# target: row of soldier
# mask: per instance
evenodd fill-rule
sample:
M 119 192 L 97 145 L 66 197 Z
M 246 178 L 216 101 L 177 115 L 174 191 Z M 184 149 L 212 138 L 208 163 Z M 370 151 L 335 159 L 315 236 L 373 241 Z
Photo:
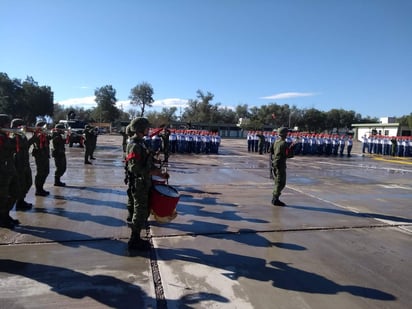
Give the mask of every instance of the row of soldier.
M 367 153 L 372 154 L 403 157 L 412 157 L 412 136 L 406 136 L 394 137 L 378 135 L 364 135 L 362 138 L 362 153 Z
M 146 144 L 153 152 L 161 152 L 165 154 L 166 162 L 170 154 L 218 154 L 221 141 L 221 137 L 216 132 L 212 132 L 201 130 L 182 130 L 167 128 L 151 128 L 148 135 L 144 137 Z M 124 137 L 123 142 L 123 148 L 124 150 L 127 143 L 127 138 L 130 137 L 130 130 L 127 126 L 125 130 L 121 131 Z
M 313 134 L 290 132 L 286 138 L 286 142 L 289 146 L 293 144 L 293 150 L 295 155 L 324 155 L 328 156 L 332 155 L 337 156 L 344 156 L 345 154 L 350 158 L 353 145 L 353 140 L 351 135 L 325 134 Z M 248 152 L 257 152 L 261 154 L 269 152 L 270 147 L 274 144 L 279 137 L 276 132 L 270 132 L 250 131 L 247 135 L 247 144 Z
M 43 121 L 37 122 L 33 128 L 28 128 L 22 119 L 18 118 L 11 120 L 9 116 L 5 114 L 0 114 L 0 223 L 0 227 L 11 228 L 19 224 L 18 220 L 14 219 L 10 216 L 10 212 L 15 205 L 16 210 L 23 211 L 31 209 L 33 205 L 25 201 L 26 196 L 33 184 L 32 173 L 30 163 L 30 149 L 35 161 L 36 169 L 36 174 L 34 178 L 35 192 L 35 196 L 46 196 L 50 193 L 44 189 L 44 185 L 49 174 L 50 170 L 50 154 L 54 159 L 56 167 L 54 177 L 54 186 L 65 186 L 65 183 L 61 181 L 61 177 L 65 174 L 67 166 L 65 151 L 66 137 L 68 133 L 63 124 L 56 124 L 52 130 L 47 130 L 47 124 Z M 94 159 L 93 154 L 95 145 L 93 136 L 95 133 L 92 127 L 86 125 L 84 138 L 85 152 L 85 164 L 91 164 L 90 159 Z M 28 138 L 25 132 L 32 132 L 32 136 Z

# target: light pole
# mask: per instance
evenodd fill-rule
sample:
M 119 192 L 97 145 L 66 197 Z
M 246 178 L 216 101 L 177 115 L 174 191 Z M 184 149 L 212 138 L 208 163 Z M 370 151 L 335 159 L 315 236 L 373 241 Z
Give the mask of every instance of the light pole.
M 291 126 L 291 119 L 293 112 L 294 111 L 290 111 L 289 116 L 289 120 L 288 127 L 290 130 Z

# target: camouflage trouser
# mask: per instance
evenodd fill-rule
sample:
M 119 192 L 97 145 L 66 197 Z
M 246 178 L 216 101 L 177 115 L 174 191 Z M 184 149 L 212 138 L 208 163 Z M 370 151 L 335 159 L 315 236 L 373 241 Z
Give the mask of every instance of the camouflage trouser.
M 33 183 L 32 174 L 32 172 L 30 166 L 27 167 L 17 171 L 17 178 L 19 185 L 19 190 L 17 198 L 18 200 L 23 199 L 25 198 Z
M 64 175 L 65 172 L 67 167 L 66 157 L 64 153 L 56 156 L 54 158 L 56 168 L 55 171 L 55 177 L 59 177 L 59 178 Z
M 50 169 L 49 157 L 45 155 L 37 155 L 36 154 L 35 159 L 37 170 L 37 172 L 35 178 L 35 184 L 36 190 L 40 190 L 43 189 L 44 184 L 48 175 L 49 175 Z
M 133 230 L 139 233 L 144 226 L 150 214 L 149 203 L 149 195 L 151 183 L 140 177 L 138 177 L 134 182 L 134 187 L 132 191 L 134 207 L 133 206 L 132 227 Z
M 129 185 L 128 189 L 127 190 L 127 197 L 128 195 L 127 205 L 128 215 L 127 220 L 130 221 L 131 221 L 133 216 L 134 210 L 134 201 L 133 192 L 132 194 L 133 187 Z
M 0 168 L 0 173 L 2 173 L 0 180 L 0 218 L 8 215 L 10 210 L 13 208 L 15 201 L 20 194 L 20 188 L 16 173 L 9 174 L 3 173 Z
M 278 199 L 281 194 L 282 189 L 283 190 L 286 185 L 286 167 L 277 168 L 275 167 L 273 168 L 274 178 L 274 185 L 273 196 Z

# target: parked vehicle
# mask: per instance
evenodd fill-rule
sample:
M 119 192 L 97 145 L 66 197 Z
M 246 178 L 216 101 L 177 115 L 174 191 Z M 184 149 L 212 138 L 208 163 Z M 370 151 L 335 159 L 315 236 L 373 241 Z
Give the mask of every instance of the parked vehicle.
M 60 120 L 59 123 L 63 123 L 68 131 L 68 141 L 69 147 L 72 147 L 75 143 L 79 144 L 80 147 L 83 147 L 83 138 L 84 128 L 86 124 L 84 121 L 76 120 Z

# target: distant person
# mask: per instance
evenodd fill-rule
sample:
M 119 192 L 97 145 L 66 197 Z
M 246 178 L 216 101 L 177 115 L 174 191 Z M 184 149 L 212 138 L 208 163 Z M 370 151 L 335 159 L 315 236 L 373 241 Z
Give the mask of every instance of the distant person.
M 258 138 L 258 151 L 260 155 L 262 155 L 264 151 L 265 143 L 265 137 L 262 132 L 258 132 L 256 135 Z
M 119 132 L 122 136 L 122 149 L 124 153 L 126 152 L 126 148 L 127 144 L 128 136 L 126 133 L 126 126 L 122 126 L 121 130 Z
M 362 153 L 364 153 L 369 152 L 369 145 L 368 138 L 365 133 L 364 136 L 362 138 Z
M 84 164 L 88 164 L 90 165 L 93 163 L 90 161 L 92 157 L 93 139 L 94 132 L 92 127 L 91 126 L 87 124 L 84 128 L 84 143 L 85 149 L 84 160 Z
M 13 158 L 15 151 L 15 147 L 9 137 L 7 131 L 1 129 L 9 129 L 10 123 L 10 119 L 8 115 L 4 114 L 0 114 L 0 227 L 12 229 L 21 222 L 15 219 L 10 216 L 10 212 L 16 202 L 18 195 L 19 183 L 17 177 L 17 173 Z
M 339 142 L 339 148 L 341 150 L 339 150 L 341 158 L 344 154 L 345 144 L 345 140 L 344 136 L 341 136 Z
M 29 140 L 29 145 L 33 146 L 32 153 L 35 159 L 37 171 L 35 178 L 35 196 L 48 196 L 50 192 L 45 190 L 44 189 L 44 185 L 48 175 L 50 171 L 50 149 L 49 145 L 50 141 L 50 137 L 47 132 L 45 128 L 46 122 L 42 121 L 38 121 L 35 125 L 35 131 L 32 136 Z
M 52 135 L 52 144 L 53 148 L 52 153 L 55 163 L 55 177 L 54 186 L 64 187 L 66 184 L 60 180 L 66 171 L 67 165 L 65 150 L 65 145 L 66 141 L 63 135 L 65 128 L 63 124 L 57 124 L 54 131 Z
M 30 210 L 33 206 L 32 204 L 25 201 L 25 198 L 31 187 L 33 183 L 32 177 L 32 173 L 30 165 L 29 143 L 25 133 L 18 129 L 23 129 L 24 131 L 25 124 L 23 120 L 18 118 L 14 118 L 11 123 L 11 128 L 16 130 L 11 136 L 15 149 L 14 161 L 18 177 L 17 178 L 20 186 L 19 191 L 20 195 L 17 197 L 16 206 L 15 205 L 16 211 L 23 211 Z
M 159 135 L 160 139 L 161 137 L 161 151 L 163 152 L 164 156 L 164 162 L 168 163 L 169 153 L 169 147 L 170 135 L 171 133 L 169 129 L 165 128 L 164 128 L 160 134 Z
M 272 200 L 272 204 L 276 206 L 285 206 L 286 204 L 279 200 L 282 191 L 286 185 L 286 161 L 288 157 L 288 147 L 286 142 L 286 138 L 288 133 L 288 128 L 284 127 L 278 129 L 278 135 L 279 137 L 276 141 L 271 147 L 270 152 L 272 156 L 272 160 L 274 184 L 273 196 Z
M 352 151 L 353 143 L 352 136 L 350 135 L 347 140 L 347 157 L 351 157 L 351 149 Z
M 396 137 L 392 137 L 391 142 L 392 143 L 391 146 L 391 156 L 396 156 L 397 148 L 397 141 Z
M 99 129 L 98 127 L 94 127 L 92 130 L 91 139 L 91 148 L 90 159 L 95 160 L 96 158 L 94 156 L 94 152 L 96 148 L 97 144 L 97 138 L 99 134 Z

